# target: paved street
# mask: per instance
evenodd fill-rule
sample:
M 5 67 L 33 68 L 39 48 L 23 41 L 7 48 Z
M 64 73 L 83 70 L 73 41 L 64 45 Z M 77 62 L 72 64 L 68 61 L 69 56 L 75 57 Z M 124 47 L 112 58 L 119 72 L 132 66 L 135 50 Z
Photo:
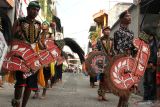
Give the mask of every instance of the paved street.
M 34 99 L 30 98 L 28 103 L 27 107 L 116 107 L 116 106 L 118 102 L 118 97 L 112 94 L 107 94 L 106 97 L 107 97 L 109 101 L 105 102 L 101 102 L 97 101 L 97 90 L 98 86 L 95 88 L 90 88 L 89 83 L 89 78 L 85 76 L 82 74 L 64 73 L 63 74 L 63 82 L 61 83 L 57 83 L 53 88 L 48 90 L 47 96 L 46 99 Z M 13 97 L 13 92 L 14 90 L 13 85 L 4 84 L 5 89 L 0 89 L 0 107 L 11 107 L 11 103 L 10 105 L 11 100 Z M 130 99 L 130 103 L 129 107 L 151 107 L 151 105 L 150 103 L 144 104 L 136 104 L 136 102 L 142 100 L 142 98 L 138 96 L 134 95 L 132 95 Z M 32 95 L 33 97 L 33 92 Z

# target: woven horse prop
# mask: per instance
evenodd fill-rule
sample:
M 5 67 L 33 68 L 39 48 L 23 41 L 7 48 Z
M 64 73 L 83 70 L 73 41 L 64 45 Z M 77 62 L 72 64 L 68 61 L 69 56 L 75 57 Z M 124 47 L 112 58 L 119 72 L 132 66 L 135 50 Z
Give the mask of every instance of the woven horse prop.
M 34 51 L 34 50 L 31 45 L 22 41 L 17 40 L 13 40 L 11 43 L 11 51 L 8 53 L 7 54 L 3 62 L 2 69 L 4 69 L 6 71 L 16 71 L 18 70 L 22 72 L 26 72 L 24 73 L 27 74 L 32 71 L 33 73 L 40 69 L 40 67 L 47 65 L 55 60 L 59 57 L 60 57 L 61 51 L 57 46 L 52 39 L 46 39 L 45 42 L 46 49 L 44 50 L 39 51 L 38 53 Z
M 144 33 L 141 33 L 139 37 L 140 38 L 135 38 L 133 42 L 134 46 L 137 48 L 137 53 L 135 57 L 124 55 L 120 55 L 112 57 L 103 52 L 93 52 L 89 54 L 84 64 L 85 67 L 84 68 L 89 75 L 94 76 L 98 73 L 102 71 L 105 75 L 105 81 L 104 81 L 107 88 L 114 94 L 120 97 L 118 105 L 118 107 L 128 107 L 128 100 L 131 92 L 131 88 L 141 80 L 141 78 L 144 74 L 148 61 L 150 55 L 150 51 L 148 43 L 148 35 Z M 99 62 L 103 62 L 100 64 L 98 64 L 99 60 L 102 60 Z
M 24 78 L 26 78 L 28 77 L 37 71 L 42 67 L 51 63 L 52 62 L 53 62 L 56 60 L 62 59 L 61 52 L 62 49 L 64 45 L 66 45 L 70 47 L 72 51 L 78 54 L 82 63 L 84 60 L 84 56 L 83 58 L 84 53 L 83 51 L 77 43 L 73 40 L 69 38 L 64 38 L 60 44 L 60 40 L 57 44 L 54 40 L 47 38 L 49 39 L 45 39 L 44 44 L 46 48 L 47 49 L 42 50 L 38 52 L 35 52 L 31 45 L 22 41 L 18 40 L 13 40 L 11 43 L 11 48 L 10 52 L 7 53 L 6 57 L 5 57 L 3 62 L 2 69 L 5 71 L 9 71 L 13 72 L 18 70 L 19 71 L 24 72 Z

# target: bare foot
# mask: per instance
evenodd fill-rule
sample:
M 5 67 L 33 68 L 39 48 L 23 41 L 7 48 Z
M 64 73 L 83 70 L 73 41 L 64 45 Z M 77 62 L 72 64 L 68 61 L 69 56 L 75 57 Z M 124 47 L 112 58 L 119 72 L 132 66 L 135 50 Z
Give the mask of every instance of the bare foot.
M 43 95 L 39 98 L 41 99 L 45 99 L 45 96 Z
M 104 97 L 102 97 L 103 102 L 104 101 L 109 101 Z
M 102 96 L 98 96 L 98 101 L 102 101 Z
M 32 98 L 35 99 L 39 98 L 39 94 L 37 93 L 36 92 Z

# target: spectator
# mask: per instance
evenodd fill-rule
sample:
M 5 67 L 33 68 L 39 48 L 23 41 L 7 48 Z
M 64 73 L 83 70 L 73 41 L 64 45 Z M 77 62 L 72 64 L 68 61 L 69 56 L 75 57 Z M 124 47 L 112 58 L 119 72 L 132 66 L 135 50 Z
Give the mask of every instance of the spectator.
M 157 54 L 158 50 L 157 46 L 156 35 L 154 32 L 154 29 L 149 27 L 145 27 L 143 31 L 147 34 L 150 35 L 149 40 L 150 51 L 150 55 L 148 63 L 146 70 L 144 74 L 144 84 L 143 82 L 144 88 L 144 93 L 143 100 L 146 101 L 150 100 L 154 101 L 156 98 L 156 75 L 157 59 Z

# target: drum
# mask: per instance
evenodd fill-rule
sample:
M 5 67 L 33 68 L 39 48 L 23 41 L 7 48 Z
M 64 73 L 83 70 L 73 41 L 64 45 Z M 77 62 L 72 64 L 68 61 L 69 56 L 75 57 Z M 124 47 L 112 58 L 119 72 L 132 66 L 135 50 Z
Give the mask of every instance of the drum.
M 101 51 L 94 51 L 89 53 L 87 59 L 86 57 L 85 64 L 86 70 L 90 76 L 95 76 L 99 73 L 104 73 L 105 72 L 105 68 L 104 70 L 105 66 L 106 66 L 110 64 L 110 56 L 109 56 L 103 52 Z

